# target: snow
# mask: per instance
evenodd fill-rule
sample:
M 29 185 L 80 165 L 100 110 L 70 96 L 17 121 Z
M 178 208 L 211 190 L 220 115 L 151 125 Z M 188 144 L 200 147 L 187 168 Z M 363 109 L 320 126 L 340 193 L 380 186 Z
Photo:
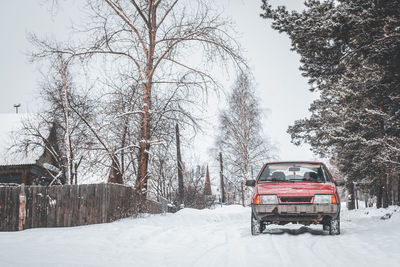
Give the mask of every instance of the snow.
M 60 169 L 53 165 L 48 163 L 43 163 L 43 167 L 49 170 L 57 173 L 61 171 Z
M 300 225 L 268 226 L 265 234 L 257 236 L 250 236 L 250 207 L 226 206 L 210 210 L 197 210 L 186 208 L 174 214 L 143 216 L 135 219 L 129 218 L 112 223 L 66 228 L 31 229 L 20 232 L 0 232 L 0 266 L 166 266 L 316 266 L 396 266 L 400 260 L 400 216 L 399 207 L 391 207 L 387 209 L 379 209 L 371 208 L 348 211 L 342 208 L 342 234 L 338 236 L 330 236 L 321 230 L 322 226 L 314 226 L 305 229 L 312 229 L 314 234 L 307 232 L 295 235 L 286 233 L 288 229 L 304 229 Z M 385 220 L 379 219 L 387 213 L 392 214 L 390 219 Z

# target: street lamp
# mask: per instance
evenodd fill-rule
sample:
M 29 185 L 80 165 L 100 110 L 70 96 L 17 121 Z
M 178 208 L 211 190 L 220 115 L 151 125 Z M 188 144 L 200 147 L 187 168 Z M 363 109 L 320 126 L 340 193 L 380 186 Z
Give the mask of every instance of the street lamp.
M 18 115 L 18 108 L 22 105 L 20 104 L 14 104 L 14 107 L 16 108 L 16 112 Z

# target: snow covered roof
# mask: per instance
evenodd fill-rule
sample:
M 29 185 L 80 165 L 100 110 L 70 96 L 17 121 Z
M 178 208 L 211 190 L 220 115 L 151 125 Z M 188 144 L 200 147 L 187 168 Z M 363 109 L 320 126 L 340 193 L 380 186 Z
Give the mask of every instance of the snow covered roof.
M 37 159 L 42 155 L 44 149 L 37 149 L 33 152 L 27 154 L 23 152 L 18 151 L 15 149 L 10 149 L 13 144 L 18 137 L 17 133 L 22 129 L 23 125 L 23 121 L 35 117 L 31 114 L 22 114 L 0 113 L 0 165 L 14 165 L 31 164 L 35 164 Z

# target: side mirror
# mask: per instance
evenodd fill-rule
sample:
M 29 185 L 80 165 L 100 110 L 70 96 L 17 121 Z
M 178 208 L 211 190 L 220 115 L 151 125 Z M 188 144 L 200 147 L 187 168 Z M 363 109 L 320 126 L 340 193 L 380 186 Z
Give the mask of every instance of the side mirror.
M 254 187 L 256 182 L 255 180 L 247 180 L 246 182 L 246 186 L 249 186 Z

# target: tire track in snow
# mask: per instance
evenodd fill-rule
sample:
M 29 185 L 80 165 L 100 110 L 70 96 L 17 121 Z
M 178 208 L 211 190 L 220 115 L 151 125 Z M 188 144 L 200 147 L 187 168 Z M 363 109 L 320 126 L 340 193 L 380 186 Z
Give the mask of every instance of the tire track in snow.
M 221 247 L 227 244 L 230 239 L 228 234 L 225 230 L 224 232 L 223 230 L 224 238 L 223 242 L 217 244 L 201 252 L 201 256 L 200 254 L 193 262 L 193 266 L 216 266 L 216 260 L 215 256 L 210 258 L 210 254 L 215 254 L 215 250 L 217 250 Z M 215 235 L 215 232 L 220 232 L 223 227 L 226 224 L 221 224 L 221 226 L 217 228 L 210 232 L 212 234 L 210 235 Z M 204 259 L 210 259 L 205 262 L 204 263 Z
M 245 258 L 242 253 L 238 253 L 238 248 L 240 248 L 243 236 L 243 231 L 237 231 L 241 228 L 243 230 L 242 221 L 237 222 L 232 224 L 222 223 L 213 229 L 209 229 L 209 235 L 214 236 L 218 233 L 223 233 L 223 241 L 201 252 L 201 254 L 193 261 L 191 265 L 196 266 L 247 266 Z

